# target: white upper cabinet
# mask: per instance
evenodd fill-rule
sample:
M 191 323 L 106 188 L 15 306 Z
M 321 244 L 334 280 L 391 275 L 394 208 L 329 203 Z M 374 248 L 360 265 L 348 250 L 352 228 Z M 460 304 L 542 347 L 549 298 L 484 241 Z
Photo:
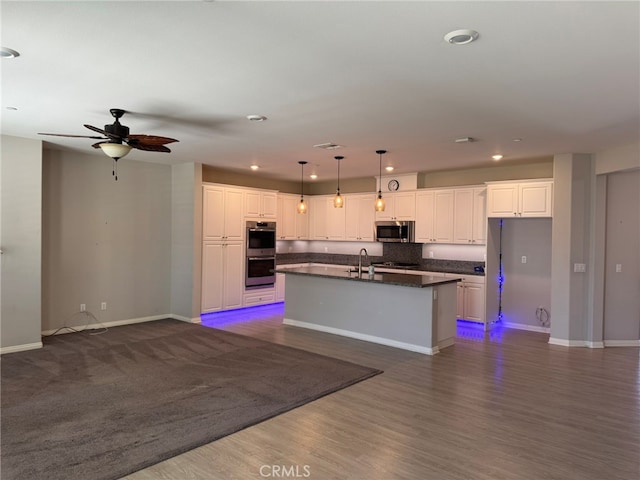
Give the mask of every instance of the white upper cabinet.
M 277 220 L 276 227 L 278 240 L 303 240 L 308 239 L 309 213 L 301 214 L 297 213 L 297 206 L 300 199 L 300 195 L 290 194 L 285 194 L 279 193 L 277 196 Z
M 296 207 L 298 199 L 298 196 L 279 193 L 277 197 L 277 210 L 276 233 L 276 238 L 279 240 L 294 240 L 296 235 L 296 226 L 295 217 L 297 214 Z
M 345 208 L 335 208 L 333 205 L 333 196 L 312 196 L 309 202 L 309 209 L 311 229 L 310 235 L 312 239 L 323 240 L 345 240 Z
M 486 187 L 475 187 L 473 188 L 462 188 L 454 190 L 453 243 L 472 244 L 486 244 L 486 217 L 485 210 Z
M 226 187 L 219 185 L 203 185 L 203 240 L 238 241 L 243 240 L 245 227 L 244 216 L 244 191 L 241 189 Z
M 374 203 L 376 198 L 376 194 L 363 194 L 354 195 L 350 194 L 344 196 L 345 203 L 343 208 L 345 211 L 345 239 L 352 241 L 374 241 L 374 226 L 375 216 Z
M 255 218 L 276 219 L 277 213 L 277 196 L 276 192 L 255 190 L 245 190 L 245 216 Z
M 506 182 L 489 183 L 487 187 L 487 217 L 552 217 L 553 189 L 553 180 L 544 181 Z
M 385 211 L 381 212 L 375 212 L 375 220 L 385 221 L 386 220 L 416 220 L 416 191 L 407 192 L 387 193 L 382 195 L 385 202 Z M 371 208 L 375 210 L 373 204 Z
M 426 190 L 417 192 L 415 201 L 416 209 L 415 241 L 418 243 L 453 243 L 454 190 L 450 189 L 444 190 Z
M 317 196 L 308 197 L 305 201 L 308 202 L 308 210 L 305 215 L 309 215 L 309 220 L 310 230 L 309 235 L 311 239 L 317 239 L 324 240 L 328 238 L 326 207 L 326 198 Z

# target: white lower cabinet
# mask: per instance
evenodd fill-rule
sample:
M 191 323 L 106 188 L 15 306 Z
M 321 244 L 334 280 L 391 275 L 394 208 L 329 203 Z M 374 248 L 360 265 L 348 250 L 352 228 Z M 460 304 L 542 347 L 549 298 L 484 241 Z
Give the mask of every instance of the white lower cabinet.
M 285 274 L 281 273 L 276 273 L 275 296 L 275 302 L 283 302 L 285 299 Z
M 244 242 L 234 242 L 226 243 L 220 242 L 204 242 L 202 253 L 202 302 L 201 309 L 203 313 L 229 309 L 238 308 L 243 305 L 244 277 L 244 263 L 245 253 Z
M 245 291 L 243 304 L 246 306 L 254 306 L 273 303 L 275 302 L 276 294 L 276 289 L 273 287 L 267 287 L 253 290 L 249 290 Z
M 485 277 L 481 276 L 462 276 L 462 281 L 457 284 L 457 319 L 466 320 L 476 322 L 485 323 Z M 446 274 L 450 276 L 456 276 L 453 274 Z

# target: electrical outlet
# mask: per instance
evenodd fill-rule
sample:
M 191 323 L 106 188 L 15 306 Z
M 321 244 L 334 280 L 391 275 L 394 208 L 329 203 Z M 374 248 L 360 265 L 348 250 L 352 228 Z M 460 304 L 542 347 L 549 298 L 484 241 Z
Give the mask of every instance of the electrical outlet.
M 574 266 L 574 273 L 585 273 L 586 271 L 586 264 L 582 263 L 575 263 Z
M 80 312 L 82 312 L 86 311 L 86 304 L 80 304 Z
M 622 264 L 616 264 L 615 268 L 615 272 L 617 273 L 621 273 L 622 271 Z
M 522 264 L 526 264 L 527 262 L 527 256 L 522 256 L 521 258 L 521 262 Z
M 329 248 L 328 247 L 324 247 L 324 252 L 327 253 L 329 252 Z
M 428 252 L 429 258 L 434 258 L 434 253 L 433 251 L 430 251 Z
M 106 302 L 102 302 L 101 305 L 101 310 L 107 310 L 107 304 Z

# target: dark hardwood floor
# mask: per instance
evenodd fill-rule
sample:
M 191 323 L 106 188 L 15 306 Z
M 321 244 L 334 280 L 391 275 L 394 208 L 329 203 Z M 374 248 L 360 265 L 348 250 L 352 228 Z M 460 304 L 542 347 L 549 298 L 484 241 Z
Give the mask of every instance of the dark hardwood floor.
M 384 373 L 269 420 L 126 477 L 130 480 L 170 479 L 183 480 L 290 478 L 353 480 L 377 479 L 476 480 L 638 480 L 640 476 L 640 361 L 638 348 L 586 349 L 548 345 L 548 335 L 497 327 L 486 333 L 472 325 L 459 324 L 456 344 L 433 357 L 319 332 L 281 325 L 283 308 L 279 305 L 205 317 L 202 324 L 382 369 Z

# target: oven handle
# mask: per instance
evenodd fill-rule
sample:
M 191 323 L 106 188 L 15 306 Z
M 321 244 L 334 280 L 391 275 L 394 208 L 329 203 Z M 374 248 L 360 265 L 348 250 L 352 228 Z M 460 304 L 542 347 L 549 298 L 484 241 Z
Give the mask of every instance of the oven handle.
M 275 257 L 273 256 L 266 256 L 268 257 L 262 256 L 258 256 L 260 257 L 248 257 L 248 260 L 274 260 L 275 262 Z

